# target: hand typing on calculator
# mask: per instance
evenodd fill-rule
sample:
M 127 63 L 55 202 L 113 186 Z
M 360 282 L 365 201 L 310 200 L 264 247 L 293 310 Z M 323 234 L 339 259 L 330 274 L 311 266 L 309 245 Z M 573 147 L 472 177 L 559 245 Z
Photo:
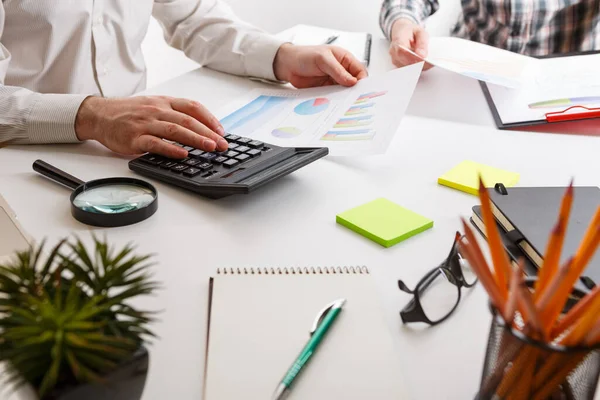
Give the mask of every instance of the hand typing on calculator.
M 328 154 L 328 148 L 303 148 L 281 147 L 259 141 L 254 139 L 226 133 L 225 139 L 230 143 L 226 151 L 208 151 L 175 142 L 169 145 L 182 149 L 188 156 L 173 158 L 149 153 L 129 162 L 130 169 L 155 179 L 193 191 L 210 198 L 218 198 L 234 194 L 246 194 L 270 182 L 286 175 Z
M 96 97 L 88 97 L 82 104 L 76 117 L 75 128 L 79 140 L 97 140 L 113 151 L 123 154 L 130 155 L 149 152 L 173 158 L 187 158 L 187 151 L 162 139 L 178 142 L 206 151 L 225 151 L 228 147 L 227 141 L 223 138 L 224 130 L 217 118 L 202 105 L 194 101 L 163 96 L 148 96 L 122 99 L 108 99 Z

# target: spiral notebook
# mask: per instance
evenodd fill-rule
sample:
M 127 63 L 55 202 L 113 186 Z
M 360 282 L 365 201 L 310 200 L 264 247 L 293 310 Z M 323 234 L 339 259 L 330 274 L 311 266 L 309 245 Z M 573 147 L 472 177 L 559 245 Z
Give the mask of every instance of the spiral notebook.
M 306 367 L 293 384 L 289 400 L 309 399 L 380 400 L 408 398 L 401 376 L 400 362 L 401 356 L 394 347 L 393 338 L 383 316 L 374 284 L 366 268 L 330 268 L 256 269 L 221 269 L 210 281 L 207 354 L 204 382 L 204 400 L 269 400 L 284 375 L 308 340 L 310 329 L 318 313 L 329 303 L 342 297 L 347 300 L 343 310 Z

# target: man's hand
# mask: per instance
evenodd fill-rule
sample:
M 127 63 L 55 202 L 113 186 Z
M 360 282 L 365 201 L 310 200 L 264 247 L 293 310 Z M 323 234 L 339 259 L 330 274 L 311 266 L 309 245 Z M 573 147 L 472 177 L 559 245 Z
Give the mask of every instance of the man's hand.
M 287 81 L 297 88 L 315 87 L 338 84 L 345 86 L 353 86 L 358 80 L 367 77 L 367 71 L 363 64 L 359 61 L 349 52 L 339 47 L 323 45 L 317 46 L 296 46 L 288 43 L 281 46 L 278 51 L 274 61 L 274 72 L 278 80 Z
M 147 152 L 163 155 L 172 158 L 185 158 L 188 152 L 182 148 L 166 142 L 163 138 L 206 151 L 224 151 L 229 146 L 223 137 L 224 131 L 218 120 L 203 106 L 195 101 L 159 96 L 140 97 L 107 99 L 98 97 L 89 97 L 84 100 L 78 112 L 75 123 L 75 130 L 79 140 L 96 140 L 117 153 L 132 155 Z
M 390 52 L 394 66 L 401 67 L 421 62 L 428 55 L 428 35 L 424 28 L 405 18 L 399 18 L 392 26 Z M 430 69 L 432 65 L 425 63 L 424 70 Z M 416 56 L 405 49 L 410 50 L 418 55 Z

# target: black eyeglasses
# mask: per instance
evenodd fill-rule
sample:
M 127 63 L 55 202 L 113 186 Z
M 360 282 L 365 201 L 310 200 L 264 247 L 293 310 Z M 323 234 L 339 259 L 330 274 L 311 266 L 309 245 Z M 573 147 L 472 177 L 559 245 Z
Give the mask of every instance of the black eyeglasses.
M 435 325 L 444 321 L 453 313 L 461 299 L 461 290 L 463 286 L 469 288 L 477 284 L 477 277 L 466 260 L 462 258 L 458 250 L 459 242 L 463 237 L 457 232 L 453 246 L 446 260 L 425 275 L 413 290 L 409 289 L 402 280 L 398 281 L 399 289 L 407 293 L 413 294 L 414 298 L 401 310 L 400 315 L 404 323 L 423 322 L 431 325 Z

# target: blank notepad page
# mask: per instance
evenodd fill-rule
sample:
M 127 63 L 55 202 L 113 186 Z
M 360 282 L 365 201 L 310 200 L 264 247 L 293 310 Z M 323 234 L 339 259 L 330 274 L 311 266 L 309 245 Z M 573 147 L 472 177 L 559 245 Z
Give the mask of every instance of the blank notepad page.
M 270 399 L 278 384 L 308 340 L 311 327 L 315 318 L 324 306 L 339 298 L 347 299 L 345 306 L 308 364 L 294 382 L 289 399 L 372 399 L 397 399 L 406 398 L 400 370 L 400 354 L 395 350 L 390 332 L 383 318 L 377 293 L 367 272 L 358 273 L 314 274 L 251 274 L 217 275 L 213 282 L 205 388 L 206 400 L 223 400 L 234 399 L 261 400 Z

